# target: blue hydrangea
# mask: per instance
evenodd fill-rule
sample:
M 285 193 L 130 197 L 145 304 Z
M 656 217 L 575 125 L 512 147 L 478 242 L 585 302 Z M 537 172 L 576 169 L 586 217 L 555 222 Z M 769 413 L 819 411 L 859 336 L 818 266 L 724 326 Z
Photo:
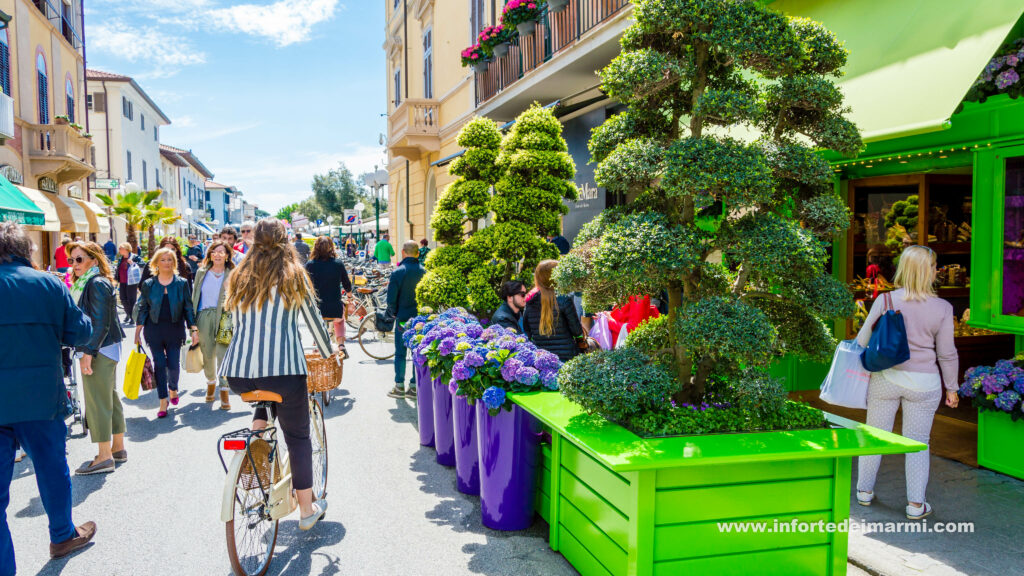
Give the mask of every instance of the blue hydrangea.
M 1016 368 L 1008 377 L 1012 383 L 1014 390 L 1020 394 L 1024 395 L 1024 369 L 1020 368 Z
M 453 395 L 457 395 L 458 390 L 459 386 L 458 387 L 458 383 L 454 378 L 449 381 L 449 392 Z
M 467 366 L 465 362 L 460 360 L 455 362 L 452 369 L 452 379 L 458 381 L 467 381 L 475 375 L 475 370 L 473 367 Z
M 988 374 L 982 377 L 982 390 L 988 395 L 1002 393 L 1009 383 L 1009 382 L 1005 375 L 999 374 Z
M 976 395 L 974 386 L 969 382 L 964 382 L 960 387 L 958 391 L 959 396 L 967 398 L 972 398 Z
M 1013 390 L 1006 390 L 998 395 L 994 401 L 996 407 L 1006 412 L 1012 412 L 1016 406 L 1021 400 L 1021 395 Z
M 484 391 L 482 395 L 482 399 L 486 407 L 491 410 L 496 410 L 502 407 L 506 398 L 506 391 L 500 387 L 491 386 Z
M 474 338 L 479 338 L 483 331 L 483 327 L 478 324 L 471 324 L 466 327 L 465 331 L 469 337 Z
M 553 390 L 558 390 L 557 376 L 558 374 L 557 370 L 545 370 L 540 372 L 540 378 L 543 385 L 546 389 Z
M 560 367 L 561 363 L 557 355 L 545 350 L 538 349 L 535 353 L 535 358 L 534 367 L 541 371 L 550 370 L 556 370 Z
M 472 351 L 467 352 L 463 360 L 468 367 L 478 368 L 484 365 L 485 361 L 484 357 L 479 354 L 474 350 L 470 350 Z
M 448 338 L 445 338 L 440 341 L 438 348 L 438 353 L 442 356 L 449 356 L 454 352 L 456 344 L 456 340 L 452 337 Z
M 515 358 L 521 362 L 526 366 L 534 367 L 536 358 L 535 355 L 535 350 L 527 347 L 525 347 L 517 352 Z
M 506 360 L 501 369 L 501 375 L 506 382 L 515 382 L 518 371 L 523 367 L 522 363 L 514 357 Z
M 416 366 L 421 366 L 425 365 L 427 361 L 427 357 L 422 354 L 419 348 L 418 348 L 413 351 L 413 361 Z
M 520 384 L 531 386 L 536 383 L 539 377 L 539 372 L 534 368 L 525 366 L 521 366 L 515 373 L 516 379 Z

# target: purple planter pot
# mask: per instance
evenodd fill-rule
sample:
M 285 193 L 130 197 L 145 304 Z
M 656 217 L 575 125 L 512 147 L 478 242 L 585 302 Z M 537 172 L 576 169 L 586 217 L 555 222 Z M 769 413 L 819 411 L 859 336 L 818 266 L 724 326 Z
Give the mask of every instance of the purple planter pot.
M 436 461 L 443 466 L 455 466 L 455 461 L 454 431 L 452 418 L 453 412 L 452 396 L 448 388 L 448 383 L 439 378 L 433 381 L 433 413 L 434 445 L 437 452 Z
M 475 407 L 469 404 L 465 396 L 453 396 L 453 420 L 455 440 L 455 453 L 457 489 L 464 494 L 477 495 L 480 491 L 479 466 L 479 458 L 476 425 L 476 414 Z
M 417 396 L 418 426 L 421 446 L 434 447 L 433 399 L 433 392 L 429 366 L 415 366 L 415 373 Z
M 533 523 L 536 468 L 539 457 L 539 426 L 534 418 L 517 406 L 510 411 L 502 411 L 491 417 L 482 401 L 476 403 L 477 435 L 479 451 L 481 508 L 483 524 L 491 529 L 509 531 L 526 529 Z

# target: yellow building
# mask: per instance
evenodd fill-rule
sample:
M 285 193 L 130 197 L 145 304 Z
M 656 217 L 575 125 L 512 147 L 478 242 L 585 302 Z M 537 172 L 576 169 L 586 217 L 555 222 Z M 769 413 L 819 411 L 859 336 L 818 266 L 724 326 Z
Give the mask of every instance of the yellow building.
M 46 215 L 45 224 L 30 227 L 37 250 L 33 258 L 43 267 L 52 264 L 54 251 L 62 235 L 105 241 L 110 232 L 109 220 L 96 204 L 89 202 L 87 178 L 94 173 L 92 140 L 86 135 L 85 79 L 81 0 L 0 0 L 0 10 L 12 17 L 7 28 L 0 31 L 0 134 L 5 140 L 0 149 L 0 174 L 19 187 Z
M 630 22 L 632 7 L 628 0 L 571 0 L 561 12 L 543 15 L 533 32 L 516 37 L 505 55 L 494 59 L 483 72 L 461 67 L 460 51 L 475 43 L 479 30 L 498 23 L 504 2 L 497 0 L 385 0 L 388 91 L 389 211 L 392 242 L 397 248 L 405 239 L 433 238 L 428 223 L 438 195 L 451 180 L 445 164 L 462 150 L 455 141 L 462 126 L 476 114 L 504 123 L 513 120 L 532 103 L 554 104 L 555 112 L 565 127 L 565 136 L 578 169 L 576 180 L 582 194 L 579 201 L 570 203 L 570 212 L 563 221 L 566 236 L 571 238 L 582 224 L 617 201 L 595 185 L 586 145 L 591 128 L 601 125 L 615 105 L 600 93 L 596 73 L 619 52 L 619 39 Z

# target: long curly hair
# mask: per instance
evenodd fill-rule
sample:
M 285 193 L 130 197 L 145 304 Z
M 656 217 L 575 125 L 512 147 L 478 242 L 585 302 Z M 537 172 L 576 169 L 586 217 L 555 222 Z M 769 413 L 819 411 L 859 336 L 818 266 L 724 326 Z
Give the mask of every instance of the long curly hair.
M 81 250 L 89 257 L 97 262 L 97 266 L 101 275 L 111 281 L 115 280 L 110 264 L 105 255 L 101 246 L 95 242 L 87 241 L 82 242 L 71 242 L 65 245 L 67 255 L 70 260 L 75 249 Z M 72 269 L 72 275 L 76 280 L 77 278 Z
M 254 244 L 245 257 L 229 277 L 226 307 L 247 312 L 252 308 L 259 309 L 271 298 L 272 292 L 276 287 L 277 297 L 282 299 L 286 308 L 295 309 L 314 291 L 309 277 L 294 247 L 289 243 L 285 228 L 278 220 L 264 219 L 257 223 L 254 230 Z
M 333 241 L 328 236 L 319 236 L 315 242 L 310 260 L 332 260 L 337 258 L 337 252 Z

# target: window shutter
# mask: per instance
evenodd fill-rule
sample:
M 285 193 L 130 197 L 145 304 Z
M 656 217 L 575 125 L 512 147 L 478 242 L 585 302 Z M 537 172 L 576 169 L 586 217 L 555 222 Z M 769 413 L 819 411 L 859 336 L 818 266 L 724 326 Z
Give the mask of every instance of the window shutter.
M 43 74 L 37 71 L 37 80 L 39 96 L 39 124 L 48 124 L 49 122 L 48 109 L 48 88 L 47 77 Z
M 106 113 L 106 93 L 95 93 L 93 96 L 93 106 L 95 111 L 101 113 Z
M 0 83 L 5 94 L 9 96 L 11 95 L 10 65 L 10 57 L 9 48 L 6 44 L 0 43 Z
M 75 117 L 74 98 L 69 95 L 66 98 L 67 115 L 69 119 L 69 122 L 74 123 L 75 121 Z

